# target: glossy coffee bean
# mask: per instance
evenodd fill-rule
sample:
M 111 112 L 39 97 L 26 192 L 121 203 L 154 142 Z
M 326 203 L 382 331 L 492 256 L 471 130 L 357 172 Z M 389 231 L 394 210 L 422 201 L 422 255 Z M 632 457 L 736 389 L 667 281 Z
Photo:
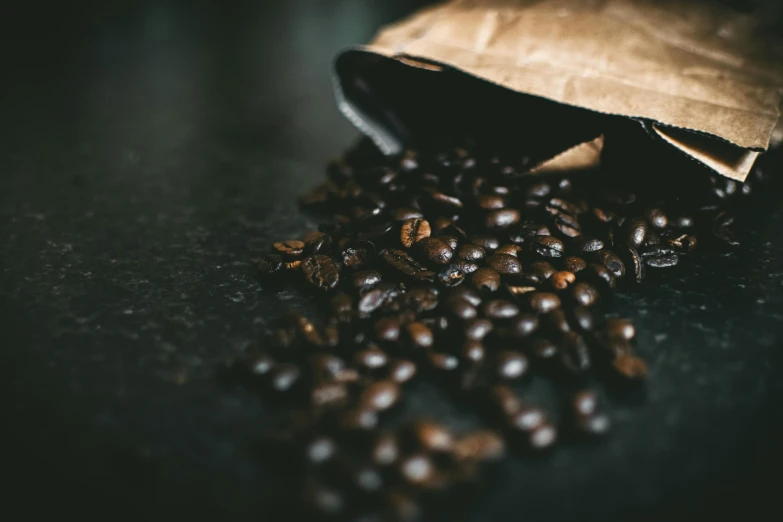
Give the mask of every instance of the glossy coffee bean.
M 348 410 L 340 414 L 339 425 L 342 429 L 352 431 L 352 430 L 365 431 L 374 430 L 378 424 L 378 417 L 374 408 L 361 407 Z
M 513 390 L 509 387 L 504 385 L 496 385 L 491 388 L 489 392 L 490 398 L 495 408 L 507 417 L 514 415 L 520 410 L 522 406 L 520 401 Z
M 372 460 L 376 465 L 383 466 L 388 466 L 394 464 L 398 459 L 400 455 L 399 445 L 397 437 L 394 434 L 388 433 L 380 436 L 375 440 L 372 449 Z
M 557 433 L 555 427 L 549 424 L 543 424 L 531 432 L 529 440 L 531 447 L 535 450 L 543 450 L 553 446 L 557 438 Z
M 434 342 L 434 337 L 430 328 L 425 324 L 421 322 L 412 322 L 406 326 L 406 330 L 411 341 L 415 347 L 427 349 L 432 347 Z
M 576 278 L 575 274 L 569 271 L 560 271 L 554 273 L 549 279 L 550 283 L 554 289 L 559 290 L 563 290 L 576 281 Z
M 604 243 L 600 239 L 592 237 L 580 235 L 572 239 L 569 244 L 569 250 L 577 255 L 581 255 L 598 251 L 604 248 Z
M 488 212 L 485 218 L 485 226 L 488 228 L 503 228 L 508 227 L 517 223 L 520 221 L 520 214 L 518 210 L 506 208 L 504 209 L 493 210 Z
M 500 274 L 494 269 L 486 267 L 482 267 L 472 274 L 472 283 L 475 288 L 482 291 L 491 292 L 497 291 L 500 285 Z
M 557 335 L 571 331 L 571 328 L 566 313 L 561 309 L 556 309 L 547 313 L 542 316 L 542 321 L 549 329 L 550 333 Z
M 331 459 L 337 453 L 337 446 L 334 440 L 328 437 L 317 437 L 308 444 L 306 450 L 306 456 L 309 462 L 315 464 L 321 464 Z
M 364 270 L 353 273 L 352 280 L 354 287 L 362 289 L 371 287 L 381 282 L 382 280 L 382 274 L 376 270 Z
M 387 354 L 382 350 L 375 348 L 371 348 L 363 350 L 356 353 L 354 360 L 359 367 L 371 370 L 383 367 L 387 364 L 388 360 Z
M 318 385 L 312 389 L 312 404 L 317 407 L 331 406 L 345 403 L 348 397 L 348 391 L 344 383 L 335 382 L 333 383 L 327 383 Z
M 526 357 L 521 353 L 510 351 L 502 351 L 498 353 L 496 362 L 497 366 L 497 374 L 501 379 L 510 380 L 517 379 L 526 373 L 529 365 Z
M 454 441 L 451 432 L 443 425 L 427 420 L 420 420 L 415 422 L 412 428 L 414 436 L 422 449 L 429 452 L 444 452 L 452 449 Z
M 480 247 L 487 253 L 491 253 L 501 245 L 497 237 L 493 236 L 485 235 L 475 235 L 469 238 L 469 243 L 470 243 Z
M 487 319 L 473 319 L 465 322 L 464 332 L 467 339 L 480 340 L 484 339 L 493 329 L 493 323 Z
M 486 351 L 481 340 L 469 339 L 464 342 L 461 355 L 464 360 L 470 361 L 476 363 L 483 361 L 486 356 Z
M 289 259 L 293 259 L 297 258 L 303 254 L 305 246 L 304 242 L 296 240 L 286 240 L 284 241 L 273 243 L 273 248 L 276 252 L 278 254 Z
M 560 307 L 561 303 L 560 299 L 556 294 L 543 292 L 537 292 L 530 294 L 529 301 L 531 308 L 536 312 L 542 314 L 549 312 Z
M 306 258 L 301 262 L 300 269 L 304 275 L 306 280 L 314 287 L 323 290 L 327 290 L 335 288 L 339 281 L 339 267 L 335 260 L 328 256 L 322 255 L 314 255 L 316 256 Z
M 301 375 L 301 371 L 296 365 L 287 363 L 277 365 L 272 371 L 271 376 L 271 385 L 274 390 L 280 392 L 285 392 L 291 389 L 299 382 Z
M 498 434 L 494 432 L 486 430 L 479 430 L 464 436 L 456 440 L 453 445 L 453 454 L 459 460 L 493 461 L 502 458 L 505 454 L 505 443 L 502 437 Z
M 439 282 L 444 286 L 448 288 L 454 287 L 460 285 L 465 279 L 466 273 L 459 264 L 453 264 L 447 266 L 438 273 L 437 277 Z
M 475 307 L 470 302 L 455 295 L 453 295 L 446 299 L 446 309 L 452 317 L 465 321 L 473 319 L 477 317 L 478 313 Z
M 495 194 L 482 194 L 476 197 L 476 203 L 480 209 L 491 210 L 503 209 L 506 204 L 505 199 L 503 196 Z
M 648 230 L 648 225 L 646 220 L 642 218 L 634 218 L 627 222 L 623 227 L 622 237 L 627 244 L 633 247 L 638 248 L 644 244 Z
M 458 248 L 457 252 L 457 256 L 463 260 L 473 262 L 483 260 L 486 254 L 483 248 L 476 245 L 470 244 L 469 243 L 463 245 Z
M 515 316 L 519 313 L 518 307 L 510 301 L 502 300 L 492 300 L 484 303 L 482 307 L 482 314 L 489 319 L 496 320 L 509 319 Z
M 647 364 L 641 359 L 635 356 L 627 354 L 623 354 L 616 357 L 613 362 L 614 369 L 622 376 L 631 380 L 638 380 L 646 377 L 648 370 Z
M 622 278 L 625 274 L 625 266 L 618 255 L 609 250 L 601 250 L 593 254 L 597 262 L 604 266 L 617 278 Z
M 538 277 L 540 281 L 547 280 L 558 271 L 549 262 L 543 261 L 537 261 L 530 264 L 529 271 L 534 274 Z
M 582 390 L 573 395 L 572 400 L 572 406 L 575 413 L 581 416 L 587 416 L 596 413 L 598 409 L 598 398 L 596 393 L 592 390 Z
M 558 258 L 563 256 L 565 248 L 563 242 L 560 240 L 551 236 L 536 236 L 531 239 L 530 244 L 531 252 L 538 256 L 545 258 Z
M 646 217 L 651 226 L 657 229 L 661 230 L 666 228 L 668 224 L 668 219 L 666 213 L 662 209 L 658 208 L 652 208 L 647 210 Z
M 525 432 L 530 432 L 541 426 L 547 421 L 546 416 L 541 408 L 533 407 L 519 407 L 509 418 L 509 422 L 512 428 Z
M 594 330 L 595 324 L 594 314 L 589 307 L 581 306 L 577 306 L 570 309 L 568 313 L 569 322 L 573 327 L 576 330 L 580 332 L 590 332 Z
M 382 380 L 369 385 L 360 395 L 359 401 L 362 406 L 369 409 L 377 411 L 385 410 L 396 404 L 400 397 L 400 389 L 398 383 L 392 380 Z
M 419 486 L 424 485 L 434 477 L 435 473 L 435 468 L 434 464 L 428 456 L 422 453 L 409 456 L 402 460 L 399 465 L 399 473 L 406 481 L 414 485 Z
M 574 332 L 568 332 L 563 335 L 562 341 L 560 347 L 560 360 L 564 368 L 568 371 L 574 374 L 580 374 L 588 370 L 591 366 L 591 360 L 588 348 L 586 342 L 582 336 Z
M 603 330 L 606 335 L 610 340 L 617 341 L 630 341 L 634 338 L 636 333 L 635 328 L 632 322 L 626 319 L 616 318 L 608 318 L 605 322 Z
M 512 335 L 517 338 L 524 338 L 529 336 L 536 331 L 539 325 L 539 320 L 536 315 L 528 313 L 520 313 L 515 316 L 510 325 L 509 329 Z
M 402 223 L 400 237 L 400 243 L 406 248 L 410 248 L 419 241 L 430 236 L 431 234 L 431 228 L 429 223 L 427 220 L 419 218 L 411 218 Z
M 394 342 L 399 339 L 401 326 L 398 320 L 391 318 L 382 318 L 375 323 L 374 328 L 376 338 L 381 341 Z
M 592 306 L 599 300 L 599 293 L 591 284 L 580 282 L 573 285 L 570 291 L 573 302 L 580 306 Z
M 459 366 L 459 361 L 454 355 L 443 353 L 431 353 L 427 356 L 432 367 L 438 370 L 449 372 L 456 370 Z
M 447 264 L 453 258 L 453 250 L 444 242 L 437 238 L 432 237 L 428 237 L 421 240 L 416 243 L 416 248 L 419 254 L 420 258 L 435 264 L 442 265 Z
M 553 359 L 558 353 L 558 348 L 552 341 L 546 338 L 537 338 L 532 343 L 532 351 L 536 358 L 543 360 Z
M 587 267 L 586 261 L 580 257 L 570 256 L 564 259 L 563 265 L 565 270 L 571 272 L 575 274 L 583 270 Z
M 502 275 L 518 274 L 522 272 L 522 263 L 515 257 L 511 255 L 495 253 L 487 258 L 486 262 L 489 266 L 491 268 Z

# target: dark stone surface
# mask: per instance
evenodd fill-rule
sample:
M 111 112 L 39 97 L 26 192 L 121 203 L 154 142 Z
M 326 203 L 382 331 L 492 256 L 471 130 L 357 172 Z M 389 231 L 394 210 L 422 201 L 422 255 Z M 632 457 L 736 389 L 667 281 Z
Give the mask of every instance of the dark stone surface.
M 138 520 L 220 517 L 224 520 L 260 519 L 272 484 L 252 450 L 252 442 L 267 418 L 268 406 L 244 390 L 221 388 L 214 374 L 218 362 L 255 346 L 268 324 L 286 305 L 306 308 L 311 301 L 295 292 L 261 289 L 251 265 L 273 239 L 306 231 L 316 224 L 297 210 L 296 195 L 321 180 L 324 164 L 358 136 L 334 107 L 328 66 L 333 55 L 344 45 L 367 40 L 377 26 L 412 10 L 412 2 L 356 1 L 328 2 L 154 3 L 117 3 L 40 11 L 19 9 L 3 19 L 3 84 L 0 88 L 0 323 L 4 339 L 0 354 L 0 390 L 3 400 L 3 472 L 14 481 L 7 502 L 33 495 L 37 500 L 20 502 L 30 515 L 53 511 L 68 519 L 91 512 Z M 640 352 L 653 363 L 646 395 L 611 399 L 616 431 L 601 447 L 567 445 L 543 461 L 509 460 L 494 479 L 498 487 L 481 505 L 475 520 L 596 520 L 677 519 L 704 512 L 711 497 L 713 519 L 759 508 L 771 501 L 781 457 L 783 298 L 783 199 L 774 189 L 749 213 L 763 224 L 740 226 L 746 249 L 739 254 L 698 257 L 673 275 L 616 299 L 616 309 L 638 322 Z M 475 421 L 434 388 L 421 384 L 408 409 L 442 417 L 457 425 Z

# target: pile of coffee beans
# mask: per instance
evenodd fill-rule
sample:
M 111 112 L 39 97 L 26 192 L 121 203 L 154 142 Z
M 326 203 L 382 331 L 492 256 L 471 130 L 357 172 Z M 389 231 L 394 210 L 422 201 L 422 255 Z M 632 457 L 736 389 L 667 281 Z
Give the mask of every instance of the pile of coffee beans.
M 328 167 L 328 180 L 301 200 L 303 205 L 330 217 L 322 226 L 300 238 L 280 239 L 257 265 L 264 285 L 302 285 L 320 298 L 327 312 L 315 320 L 296 314 L 286 315 L 255 357 L 239 366 L 243 378 L 285 404 L 286 423 L 265 438 L 275 454 L 283 457 L 288 474 L 295 473 L 303 504 L 322 516 L 359 520 L 420 520 L 422 503 L 445 492 L 480 483 L 479 464 L 501 458 L 507 450 L 532 453 L 547 450 L 566 434 L 596 439 L 609 431 L 611 421 L 590 383 L 597 380 L 634 387 L 647 376 L 648 365 L 633 352 L 635 329 L 631 321 L 611 316 L 611 298 L 615 289 L 653 279 L 661 270 L 674 268 L 697 248 L 734 248 L 738 244 L 731 231 L 732 210 L 752 186 L 700 173 L 684 184 L 678 173 L 664 173 L 652 181 L 609 169 L 570 176 L 530 174 L 528 158 L 491 150 L 466 140 L 445 142 L 388 159 L 353 152 Z M 463 404 L 482 415 L 491 429 L 457 434 L 440 424 L 424 418 L 384 425 L 405 397 L 410 381 L 425 377 L 450 391 Z M 515 384 L 533 374 L 549 379 L 568 397 L 568 414 L 555 423 L 550 412 L 521 398 Z

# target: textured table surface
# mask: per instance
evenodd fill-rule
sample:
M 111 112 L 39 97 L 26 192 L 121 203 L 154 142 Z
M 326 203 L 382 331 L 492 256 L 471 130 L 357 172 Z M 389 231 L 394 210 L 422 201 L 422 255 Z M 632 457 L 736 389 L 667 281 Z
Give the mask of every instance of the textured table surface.
M 250 264 L 277 238 L 300 234 L 316 224 L 297 210 L 296 195 L 322 179 L 324 163 L 353 142 L 358 134 L 334 108 L 329 73 L 330 60 L 342 46 L 368 40 L 376 27 L 412 10 L 412 3 L 357 0 L 337 2 L 236 2 L 218 7 L 196 1 L 187 10 L 170 2 L 60 10 L 42 15 L 30 9 L 5 18 L 0 114 L 0 395 L 3 401 L 3 471 L 13 478 L 10 500 L 26 493 L 41 499 L 24 508 L 73 515 L 92 511 L 135 520 L 177 517 L 263 520 L 269 481 L 251 448 L 270 407 L 246 391 L 222 387 L 214 375 L 217 362 L 255 347 L 265 328 L 284 306 L 308 307 L 308 298 L 291 291 L 263 290 Z M 676 519 L 707 508 L 724 515 L 766 505 L 781 458 L 783 379 L 783 196 L 773 190 L 739 223 L 744 250 L 731 255 L 698 257 L 662 282 L 619 296 L 614 307 L 638 322 L 640 352 L 652 363 L 647 391 L 628 400 L 610 398 L 616 429 L 601 446 L 566 446 L 544 461 L 527 462 L 514 457 L 501 467 L 495 488 L 476 510 L 475 520 L 627 520 Z M 420 385 L 407 407 L 460 425 L 475 422 L 435 388 Z

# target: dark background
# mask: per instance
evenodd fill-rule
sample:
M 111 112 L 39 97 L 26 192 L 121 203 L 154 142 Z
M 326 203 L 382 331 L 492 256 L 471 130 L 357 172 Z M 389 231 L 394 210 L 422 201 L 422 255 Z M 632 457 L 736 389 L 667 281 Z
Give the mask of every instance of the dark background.
M 329 70 L 330 61 L 344 45 L 367 41 L 378 26 L 411 11 L 417 3 L 379 0 L 258 2 L 81 2 L 78 8 L 32 4 L 7 10 L 0 21 L 2 77 L 0 84 L 0 360 L 1 473 L 14 485 L 0 493 L 5 508 L 23 507 L 29 516 L 55 513 L 66 519 L 88 514 L 143 520 L 219 517 L 224 520 L 262 519 L 274 480 L 250 448 L 267 416 L 267 406 L 245 390 L 223 388 L 214 375 L 220 361 L 256 347 L 265 328 L 284 306 L 308 307 L 309 300 L 291 291 L 264 291 L 250 266 L 272 240 L 310 230 L 316 223 L 298 211 L 295 196 L 320 181 L 325 164 L 359 136 L 334 107 Z M 640 353 L 652 363 L 646 398 L 613 403 L 615 434 L 601 447 L 568 445 L 543 462 L 511 458 L 493 480 L 497 488 L 478 507 L 473 520 L 676 520 L 698 514 L 720 519 L 760 512 L 775 501 L 781 462 L 783 298 L 783 197 L 773 188 L 739 222 L 745 249 L 733 255 L 697 257 L 682 271 L 617 299 L 615 307 L 638 323 Z M 421 384 L 408 407 L 465 427 L 475 421 L 435 390 Z

